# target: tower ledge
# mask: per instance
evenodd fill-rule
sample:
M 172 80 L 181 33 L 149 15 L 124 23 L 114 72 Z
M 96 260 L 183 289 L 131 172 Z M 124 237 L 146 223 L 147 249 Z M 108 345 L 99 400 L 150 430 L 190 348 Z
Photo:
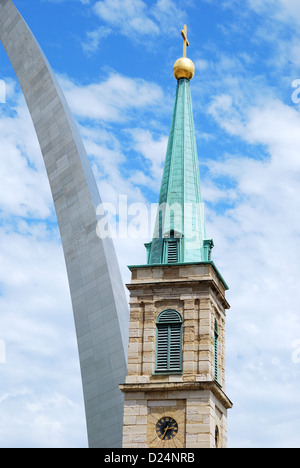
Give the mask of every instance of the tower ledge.
M 124 384 L 119 385 L 120 390 L 125 393 L 148 392 L 158 392 L 191 391 L 204 390 L 211 391 L 218 399 L 222 403 L 226 409 L 231 409 L 233 406 L 233 404 L 222 389 L 222 387 L 215 381 L 205 381 L 201 382 L 155 382 L 139 384 L 132 383 Z
M 166 284 L 176 284 L 178 287 L 182 282 L 186 285 L 196 283 L 200 281 L 210 283 L 216 291 L 217 295 L 221 300 L 225 309 L 230 309 L 230 305 L 225 298 L 225 291 L 229 289 L 226 283 L 216 267 L 213 261 L 205 261 L 207 262 L 189 263 L 165 264 L 143 265 L 128 266 L 128 267 L 132 274 L 132 278 L 131 283 L 126 285 L 129 290 L 136 289 L 138 285 L 145 287 L 148 283 L 152 285 Z

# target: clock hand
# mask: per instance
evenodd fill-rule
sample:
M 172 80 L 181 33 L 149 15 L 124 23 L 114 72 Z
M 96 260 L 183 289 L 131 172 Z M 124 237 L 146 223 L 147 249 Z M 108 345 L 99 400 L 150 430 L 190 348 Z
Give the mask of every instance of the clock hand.
M 164 439 L 168 430 L 171 429 L 169 426 L 167 426 L 162 437 L 162 439 Z

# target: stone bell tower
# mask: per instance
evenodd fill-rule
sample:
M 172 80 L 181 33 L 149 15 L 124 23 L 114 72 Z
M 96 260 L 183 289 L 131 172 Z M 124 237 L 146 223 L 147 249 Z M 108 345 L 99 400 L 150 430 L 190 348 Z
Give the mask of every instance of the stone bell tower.
M 184 41 L 184 54 L 174 65 L 174 75 L 177 80 L 177 91 L 162 183 L 155 229 L 152 242 L 146 245 L 147 253 L 147 265 L 129 266 L 132 274 L 131 284 L 127 285 L 130 292 L 130 330 L 127 377 L 125 383 L 120 386 L 125 398 L 123 432 L 123 448 L 225 448 L 227 444 L 227 410 L 233 406 L 225 393 L 225 327 L 226 311 L 230 307 L 224 295 L 228 287 L 211 259 L 211 252 L 214 245 L 212 239 L 206 239 L 201 196 L 199 169 L 190 88 L 190 83 L 195 71 L 193 62 L 186 57 L 187 34 L 186 25 L 182 33 Z

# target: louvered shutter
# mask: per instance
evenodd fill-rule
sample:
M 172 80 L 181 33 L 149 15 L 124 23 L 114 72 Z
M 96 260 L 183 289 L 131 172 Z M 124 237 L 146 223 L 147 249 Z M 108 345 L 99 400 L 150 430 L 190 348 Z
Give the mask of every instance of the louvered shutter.
M 180 370 L 181 368 L 181 324 L 172 324 L 174 325 L 170 325 L 169 338 L 169 369 L 172 370 Z
M 215 321 L 214 340 L 214 377 L 217 382 L 218 382 L 219 378 L 219 361 L 218 356 L 219 352 L 218 337 L 218 326 L 217 321 Z
M 157 326 L 156 362 L 156 372 L 170 372 L 181 371 L 182 367 L 182 318 L 178 312 L 172 310 L 168 310 L 159 315 Z
M 176 240 L 168 241 L 168 251 L 167 262 L 170 263 L 177 263 L 178 261 L 178 241 Z
M 169 329 L 168 325 L 160 325 L 157 330 L 157 359 L 156 357 L 157 365 L 157 370 L 162 371 L 167 370 L 168 368 L 168 355 Z
M 169 309 L 170 310 L 166 310 L 160 314 L 158 318 L 157 323 L 161 324 L 164 323 L 182 323 L 182 319 L 180 314 L 177 311 Z

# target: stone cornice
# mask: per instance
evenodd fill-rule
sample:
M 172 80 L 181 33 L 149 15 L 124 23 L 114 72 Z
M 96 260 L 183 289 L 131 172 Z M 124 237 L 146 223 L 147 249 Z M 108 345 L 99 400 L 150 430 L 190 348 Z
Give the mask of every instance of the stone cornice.
M 131 283 L 125 285 L 132 293 L 134 290 L 143 288 L 144 289 L 156 287 L 168 287 L 176 285 L 177 286 L 198 285 L 201 283 L 211 286 L 215 291 L 217 296 L 222 303 L 225 309 L 230 309 L 230 306 L 225 297 L 225 292 L 223 288 L 224 284 L 222 280 L 218 282 L 217 278 L 220 280 L 219 274 L 216 278 L 214 274 L 208 273 L 208 274 L 173 276 L 167 275 L 166 277 L 164 274 L 159 277 L 154 274 L 148 275 L 139 275 L 139 277 L 132 279 Z M 147 271 L 157 269 L 159 268 L 165 270 L 188 268 L 191 266 L 199 267 L 204 266 L 209 266 L 214 272 L 218 273 L 213 263 L 212 262 L 201 263 L 194 264 L 154 265 L 132 266 L 128 267 L 131 271 L 136 270 L 143 270 Z
M 194 381 L 190 382 L 161 382 L 139 383 L 135 383 L 123 384 L 119 385 L 120 390 L 125 393 L 132 392 L 164 392 L 185 391 L 206 390 L 211 391 L 218 400 L 223 404 L 226 409 L 229 409 L 233 407 L 232 403 L 225 393 L 220 385 L 215 381 Z

